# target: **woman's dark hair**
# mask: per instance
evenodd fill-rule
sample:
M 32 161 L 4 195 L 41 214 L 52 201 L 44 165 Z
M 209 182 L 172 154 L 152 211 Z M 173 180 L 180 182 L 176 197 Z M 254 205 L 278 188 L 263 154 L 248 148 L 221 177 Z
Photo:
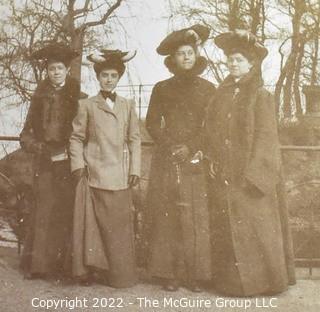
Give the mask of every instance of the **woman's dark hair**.
M 186 43 L 180 44 L 173 50 L 172 51 L 170 55 L 171 55 L 173 58 L 175 54 L 180 47 L 185 46 L 190 46 L 194 51 L 196 55 L 198 54 L 198 50 L 196 44 L 189 42 L 191 43 Z
M 259 58 L 257 54 L 254 51 L 246 49 L 240 47 L 238 48 L 234 48 L 227 51 L 225 53 L 227 57 L 233 54 L 239 53 L 243 55 L 251 64 L 258 64 L 259 62 Z
M 66 68 L 70 67 L 71 63 L 71 60 L 61 59 L 56 58 L 56 59 L 51 58 L 51 59 L 46 60 L 44 64 L 45 68 L 48 69 L 48 66 L 53 63 L 62 63 L 64 64 Z
M 99 63 L 95 63 L 94 66 L 94 70 L 96 74 L 96 75 L 98 79 L 101 72 L 101 71 L 109 69 L 113 69 L 117 71 L 120 77 L 124 74 L 125 70 L 125 66 L 123 62 L 110 62 L 106 61 L 108 62 Z

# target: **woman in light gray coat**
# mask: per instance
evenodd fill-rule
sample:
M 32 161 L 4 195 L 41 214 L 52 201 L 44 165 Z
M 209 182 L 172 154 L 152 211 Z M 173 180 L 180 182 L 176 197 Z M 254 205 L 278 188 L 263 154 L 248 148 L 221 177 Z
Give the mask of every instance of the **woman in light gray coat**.
M 125 69 L 124 63 L 134 56 L 117 50 L 103 50 L 101 55 L 91 55 L 87 58 L 94 62 L 94 67 L 101 90 L 96 96 L 80 101 L 77 115 L 73 122 L 73 130 L 70 141 L 71 170 L 76 182 L 87 175 L 97 223 L 103 244 L 104 251 L 108 264 L 108 276 L 109 284 L 114 287 L 126 287 L 134 285 L 136 280 L 135 263 L 134 233 L 133 228 L 133 212 L 130 192 L 130 188 L 138 183 L 140 172 L 140 140 L 139 123 L 135 111 L 135 102 L 122 97 L 113 92 Z

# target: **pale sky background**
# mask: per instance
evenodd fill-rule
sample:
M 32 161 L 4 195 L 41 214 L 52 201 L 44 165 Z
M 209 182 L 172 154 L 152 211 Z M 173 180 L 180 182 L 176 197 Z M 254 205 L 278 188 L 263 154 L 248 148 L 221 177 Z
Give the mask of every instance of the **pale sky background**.
M 192 25 L 185 20 L 174 18 L 169 18 L 171 13 L 169 5 L 175 5 L 175 0 L 126 0 L 117 10 L 117 15 L 121 25 L 115 19 L 111 22 L 113 33 L 106 33 L 101 27 L 97 29 L 101 34 L 101 45 L 110 48 L 118 48 L 122 50 L 128 50 L 137 49 L 137 56 L 127 64 L 127 70 L 119 84 L 118 92 L 126 96 L 134 97 L 138 103 L 138 86 L 132 88 L 120 87 L 126 85 L 153 84 L 160 80 L 169 78 L 170 74 L 163 63 L 164 57 L 156 54 L 156 48 L 164 37 L 173 30 L 185 27 Z M 19 135 L 26 113 L 26 107 L 15 109 L 2 110 L 0 105 L 0 135 Z M 263 67 L 264 77 L 267 84 L 274 84 L 279 74 L 279 56 L 277 52 L 278 45 L 276 41 L 270 41 L 266 43 L 270 53 L 264 62 Z M 84 65 L 82 72 L 82 90 L 90 95 L 94 95 L 98 92 L 99 88 L 91 65 Z M 141 102 L 147 106 L 152 86 L 147 86 L 143 88 Z M 214 45 L 212 41 L 208 41 L 204 46 L 209 55 L 213 53 L 221 53 Z M 274 15 L 274 22 L 289 23 L 283 17 Z M 9 149 L 16 148 L 18 144 L 10 144 Z M 77 3 L 80 7 L 84 0 L 77 0 Z M 146 107 L 141 112 L 142 118 L 146 112 Z M 182 0 L 189 4 L 191 0 Z M 5 8 L 2 8 L 2 14 L 5 14 Z M 2 151 L 0 145 L 0 157 Z M 93 16 L 88 18 L 97 18 Z M 16 125 L 18 120 L 19 126 Z M 19 0 L 15 1 L 19 4 Z M 207 78 L 211 80 L 209 75 Z
M 164 37 L 173 30 L 185 27 L 192 25 L 183 19 L 173 18 L 169 18 L 170 15 L 169 0 L 127 0 L 127 3 L 120 7 L 117 12 L 125 29 L 120 27 L 108 36 L 110 41 L 106 41 L 109 47 L 124 49 L 136 49 L 138 52 L 136 57 L 128 64 L 130 76 L 134 84 L 153 84 L 160 80 L 168 78 L 170 75 L 163 63 L 164 57 L 156 54 L 156 48 Z M 279 57 L 277 51 L 277 45 L 273 42 L 267 42 L 270 53 L 263 65 L 264 76 L 267 84 L 271 84 L 277 79 L 279 66 Z M 208 40 L 204 47 L 211 55 L 213 50 L 219 50 L 214 44 L 212 40 Z M 287 21 L 283 17 L 274 15 L 273 18 L 275 22 L 278 20 L 284 25 Z M 125 75 L 119 84 L 131 84 Z M 84 78 L 88 76 L 88 70 L 84 68 L 83 73 Z M 91 88 L 84 84 L 84 88 L 87 88 L 89 93 Z M 173 0 L 170 5 L 174 5 L 175 1 Z M 190 0 L 184 0 L 186 3 Z M 215 52 L 220 53 L 220 51 Z

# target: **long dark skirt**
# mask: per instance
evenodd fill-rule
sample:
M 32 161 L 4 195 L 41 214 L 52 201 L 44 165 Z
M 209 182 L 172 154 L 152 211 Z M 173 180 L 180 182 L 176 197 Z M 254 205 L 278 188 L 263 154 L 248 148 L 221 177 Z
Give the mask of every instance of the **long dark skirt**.
M 134 214 L 133 207 L 131 203 L 131 195 L 129 189 L 116 191 L 111 191 L 93 188 L 91 188 L 93 201 L 94 210 L 96 215 L 98 227 L 99 227 L 109 268 L 107 273 L 109 285 L 118 288 L 133 286 L 137 282 L 137 277 L 135 257 L 135 250 L 134 235 L 133 218 Z
M 189 166 L 181 166 L 180 184 L 176 184 L 176 177 L 174 173 L 174 167 L 168 166 L 155 152 L 152 165 L 148 198 L 148 202 L 149 208 L 152 212 L 151 228 L 150 255 L 148 266 L 150 275 L 155 277 L 169 279 L 177 279 L 187 281 L 195 280 L 200 281 L 210 280 L 212 275 L 211 264 L 210 233 L 209 213 L 207 199 L 207 182 L 201 164 L 194 173 Z
M 285 202 L 279 200 L 280 195 L 279 191 L 269 195 L 254 195 L 251 191 L 236 185 L 226 186 L 222 183 L 214 182 L 212 186 L 211 194 L 212 198 L 212 213 L 213 275 L 215 289 L 221 293 L 234 296 L 248 296 L 279 293 L 286 290 L 290 284 L 295 284 L 292 249 L 288 224 Z
M 21 267 L 25 273 L 55 275 L 65 274 L 64 269 L 65 260 L 70 244 L 70 236 L 72 228 L 73 204 L 74 195 L 72 182 L 70 174 L 70 164 L 68 160 L 55 162 L 41 161 L 39 170 L 34 182 L 35 204 L 31 213 L 21 261 Z

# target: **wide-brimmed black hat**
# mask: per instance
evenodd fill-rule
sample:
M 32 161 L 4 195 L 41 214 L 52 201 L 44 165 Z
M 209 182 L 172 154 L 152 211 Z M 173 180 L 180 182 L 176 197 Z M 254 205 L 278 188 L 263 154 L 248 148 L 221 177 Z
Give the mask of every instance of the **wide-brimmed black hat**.
M 180 46 L 189 44 L 193 46 L 197 46 L 203 44 L 208 38 L 211 30 L 207 27 L 199 24 L 186 28 L 176 31 L 174 31 L 167 36 L 160 44 L 157 49 L 157 52 L 161 55 L 170 55 L 174 53 L 177 49 Z
M 99 49 L 101 50 L 97 53 L 93 53 L 87 56 L 88 60 L 94 63 L 94 70 L 98 76 L 100 72 L 105 69 L 113 69 L 117 70 L 120 76 L 122 76 L 125 70 L 125 63 L 129 61 L 136 55 L 136 51 L 124 52 L 120 50 Z
M 246 51 L 251 54 L 254 54 L 258 59 L 262 61 L 268 54 L 268 50 L 258 41 L 257 37 L 248 31 L 240 29 L 236 29 L 238 30 L 231 31 L 218 35 L 214 40 L 216 45 L 223 50 L 227 56 L 235 51 Z
M 66 45 L 62 43 L 51 43 L 46 46 L 40 49 L 32 54 L 31 57 L 38 60 L 43 60 L 47 62 L 50 61 L 58 61 L 63 63 L 68 67 L 73 59 L 78 56 L 81 55 Z

